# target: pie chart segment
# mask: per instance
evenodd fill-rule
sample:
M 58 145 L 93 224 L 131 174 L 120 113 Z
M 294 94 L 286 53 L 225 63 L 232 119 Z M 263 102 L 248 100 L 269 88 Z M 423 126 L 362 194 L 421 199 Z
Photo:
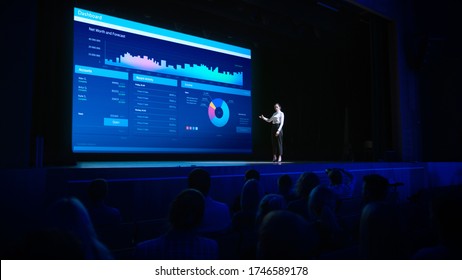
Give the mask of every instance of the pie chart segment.
M 208 108 L 208 112 L 209 118 L 213 125 L 217 127 L 222 127 L 226 125 L 229 119 L 229 108 L 227 104 L 222 99 L 218 98 L 216 98 L 211 101 Z

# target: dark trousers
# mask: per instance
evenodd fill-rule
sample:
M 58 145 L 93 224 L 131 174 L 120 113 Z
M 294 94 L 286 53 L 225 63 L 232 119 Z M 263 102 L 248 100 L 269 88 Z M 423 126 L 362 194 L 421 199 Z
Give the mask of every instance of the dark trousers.
M 278 136 L 276 136 L 276 133 L 280 125 L 281 124 L 272 124 L 271 131 L 271 139 L 273 155 L 279 156 L 283 154 L 283 131 L 282 128 Z

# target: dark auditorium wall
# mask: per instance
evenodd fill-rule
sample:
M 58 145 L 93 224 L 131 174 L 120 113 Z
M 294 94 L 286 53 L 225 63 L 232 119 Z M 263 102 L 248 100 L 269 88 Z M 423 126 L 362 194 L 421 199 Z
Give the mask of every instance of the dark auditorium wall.
M 36 38 L 37 5 L 36 1 L 9 1 L 0 11 L 1 33 L 2 39 L 0 49 L 2 53 L 3 61 L 1 69 L 1 91 L 2 100 L 0 103 L 0 117 L 1 145 L 0 168 L 7 167 L 26 167 L 29 163 L 29 154 L 31 142 L 31 121 L 32 101 L 36 62 L 35 44 Z
M 462 2 L 454 0 L 432 1 L 409 0 L 403 1 L 384 1 L 358 0 L 353 2 L 375 11 L 395 22 L 397 31 L 397 64 L 398 72 L 397 81 L 399 88 L 399 111 L 397 115 L 400 128 L 400 148 L 403 161 L 435 161 L 439 162 L 450 161 L 460 162 L 462 158 L 462 112 L 459 107 L 462 101 L 460 77 L 461 71 L 460 64 L 462 60 L 462 40 L 460 33 L 459 15 L 462 7 Z
M 415 33 L 415 51 L 414 69 L 419 75 L 418 91 L 422 97 L 422 117 L 423 161 L 462 161 L 462 96 L 461 92 L 462 62 L 462 38 L 460 32 L 460 12 L 462 8 L 462 2 L 446 0 L 433 3 L 424 0 L 416 9 L 416 21 L 417 29 Z

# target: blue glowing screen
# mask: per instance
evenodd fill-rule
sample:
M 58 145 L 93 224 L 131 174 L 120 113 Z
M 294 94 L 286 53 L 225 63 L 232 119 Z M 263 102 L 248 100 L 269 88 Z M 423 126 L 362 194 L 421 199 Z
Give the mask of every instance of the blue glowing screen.
M 250 49 L 240 47 L 173 31 L 74 7 L 74 44 L 72 116 L 72 147 L 74 153 L 235 153 L 247 154 L 252 152 L 251 56 Z

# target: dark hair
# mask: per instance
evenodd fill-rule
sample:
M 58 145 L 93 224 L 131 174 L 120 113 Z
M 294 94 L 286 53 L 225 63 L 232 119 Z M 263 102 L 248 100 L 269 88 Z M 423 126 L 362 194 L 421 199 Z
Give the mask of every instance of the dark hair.
M 263 196 L 259 203 L 256 215 L 256 220 L 257 226 L 259 226 L 265 216 L 266 215 L 272 211 L 279 210 L 285 210 L 287 207 L 286 201 L 283 195 L 280 194 L 270 193 Z
M 106 180 L 101 178 L 99 178 L 93 180 L 88 187 L 87 191 L 89 198 L 93 200 L 94 201 L 98 201 L 102 200 L 106 197 L 108 190 L 108 184 Z
M 336 210 L 337 204 L 337 197 L 333 190 L 323 185 L 318 185 L 312 190 L 309 196 L 308 206 L 309 212 L 316 217 L 320 216 L 324 207 L 330 207 L 334 210 Z
M 288 174 L 283 174 L 285 175 L 281 175 L 278 179 L 278 187 L 280 192 L 282 193 L 286 193 L 290 192 L 293 182 L 291 178 Z
M 204 196 L 207 196 L 210 189 L 211 183 L 211 178 L 209 172 L 202 168 L 195 168 L 189 173 L 188 178 L 188 186 L 195 189 L 199 190 Z
M 185 230 L 193 229 L 199 225 L 202 221 L 205 205 L 205 201 L 204 197 L 201 192 L 195 189 L 188 188 L 182 191 L 177 196 L 173 201 L 170 208 L 170 212 L 169 219 L 171 224 L 174 229 Z
M 329 170 L 327 174 L 329 179 L 333 185 L 338 185 L 342 183 L 343 179 L 342 172 L 338 169 L 334 168 L 334 169 Z
M 287 210 L 274 210 L 267 214 L 264 218 L 258 230 L 257 255 L 257 259 L 291 260 L 294 259 L 309 259 L 312 254 L 312 243 L 315 244 L 314 235 L 309 233 L 307 222 L 299 215 Z
M 254 179 L 259 180 L 260 178 L 260 174 L 257 170 L 253 169 L 250 169 L 245 172 L 245 179 L 246 181 L 250 179 Z
M 261 199 L 263 197 L 263 193 L 260 187 L 259 182 L 258 180 L 254 179 L 250 179 L 245 182 L 243 187 L 241 191 L 240 199 L 241 207 L 242 210 L 248 212 L 256 212 Z
M 297 180 L 296 185 L 296 189 L 298 196 L 303 197 L 307 197 L 310 193 L 313 188 L 320 184 L 320 180 L 318 176 L 314 173 L 312 172 L 303 172 Z
M 82 249 L 84 252 L 86 259 L 112 259 L 112 255 L 105 245 L 99 241 L 94 227 L 91 221 L 91 219 L 86 208 L 78 198 L 70 196 L 71 197 L 63 197 L 54 202 L 47 211 L 43 226 L 46 228 L 56 229 L 70 232 L 78 238 L 82 245 Z
M 363 185 L 365 197 L 366 200 L 373 200 L 373 201 L 385 199 L 388 193 L 389 182 L 388 179 L 378 174 L 372 174 L 368 175 L 365 175 L 363 178 L 364 185 Z

